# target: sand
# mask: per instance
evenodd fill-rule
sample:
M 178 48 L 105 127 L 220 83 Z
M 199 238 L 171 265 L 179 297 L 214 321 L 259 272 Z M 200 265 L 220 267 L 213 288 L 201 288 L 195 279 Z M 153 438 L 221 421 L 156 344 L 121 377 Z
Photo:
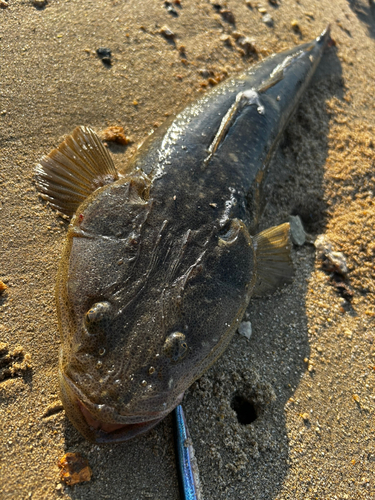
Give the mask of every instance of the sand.
M 170 114 L 211 86 L 218 79 L 237 74 L 256 60 L 314 38 L 330 21 L 336 46 L 329 49 L 288 130 L 274 160 L 263 227 L 284 222 L 291 215 L 300 215 L 311 238 L 309 243 L 293 251 L 296 274 L 293 284 L 270 297 L 252 300 L 247 315 L 253 329 L 250 341 L 237 333 L 224 356 L 187 392 L 183 404 L 193 440 L 206 499 L 251 499 L 255 500 L 370 499 L 375 497 L 374 396 L 375 365 L 374 242 L 375 203 L 374 134 L 375 123 L 374 86 L 375 21 L 373 4 L 362 0 L 287 0 L 246 4 L 244 0 L 229 0 L 225 3 L 236 23 L 216 6 L 224 1 L 192 0 L 172 4 L 177 16 L 161 1 L 80 0 L 39 2 L 11 0 L 0 9 L 0 181 L 1 255 L 0 278 L 8 288 L 0 297 L 0 499 L 179 499 L 171 416 L 146 435 L 124 444 L 101 447 L 86 442 L 65 417 L 58 395 L 57 362 L 59 343 L 54 298 L 54 282 L 67 224 L 39 199 L 33 183 L 33 169 L 38 160 L 78 125 L 89 125 L 100 131 L 110 125 L 121 125 L 132 142 L 127 146 L 110 146 L 117 166 L 123 168 L 139 143 Z M 331 242 L 333 250 L 343 252 L 349 271 L 344 288 L 335 286 L 317 258 L 312 241 L 322 234 Z M 93 472 L 92 481 L 69 487 L 61 483 L 56 462 L 67 452 L 81 452 L 88 460 Z M 245 425 L 240 423 L 232 401 L 248 401 L 254 421 Z M 234 31 L 254 39 L 255 52 L 245 54 Z M 112 66 L 106 65 L 95 54 L 99 46 L 112 49 Z M 260 6 L 273 18 L 273 26 L 263 22 Z M 159 32 L 164 25 L 176 34 L 172 40 Z

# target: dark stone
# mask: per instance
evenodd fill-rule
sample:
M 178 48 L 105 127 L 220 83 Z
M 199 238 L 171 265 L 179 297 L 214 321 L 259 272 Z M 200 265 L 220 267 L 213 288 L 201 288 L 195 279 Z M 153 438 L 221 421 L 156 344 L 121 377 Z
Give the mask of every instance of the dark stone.
M 102 59 L 107 58 L 111 58 L 111 50 L 108 48 L 101 47 L 96 50 L 97 55 Z

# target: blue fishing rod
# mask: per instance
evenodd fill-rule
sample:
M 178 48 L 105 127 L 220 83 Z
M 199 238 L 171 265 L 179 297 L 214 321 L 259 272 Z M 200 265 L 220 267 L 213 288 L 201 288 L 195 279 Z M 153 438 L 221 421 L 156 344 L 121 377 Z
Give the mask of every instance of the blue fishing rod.
M 177 460 L 177 464 L 181 496 L 182 500 L 203 500 L 203 497 L 200 482 L 198 468 L 195 456 L 192 442 L 187 425 L 184 413 L 181 405 L 178 405 L 174 411 L 175 435 L 175 439 Z

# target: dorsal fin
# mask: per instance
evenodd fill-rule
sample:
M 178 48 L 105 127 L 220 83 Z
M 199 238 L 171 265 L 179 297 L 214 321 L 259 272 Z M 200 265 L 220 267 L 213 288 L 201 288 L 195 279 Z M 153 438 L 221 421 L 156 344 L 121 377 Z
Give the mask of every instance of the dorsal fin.
M 108 151 L 103 145 L 96 133 L 90 128 L 81 126 L 76 128 L 58 147 L 42 158 L 36 168 L 36 185 L 43 199 L 49 202 L 52 207 L 66 215 L 72 216 L 83 201 L 93 192 L 100 187 L 113 182 L 119 178 L 111 157 Z

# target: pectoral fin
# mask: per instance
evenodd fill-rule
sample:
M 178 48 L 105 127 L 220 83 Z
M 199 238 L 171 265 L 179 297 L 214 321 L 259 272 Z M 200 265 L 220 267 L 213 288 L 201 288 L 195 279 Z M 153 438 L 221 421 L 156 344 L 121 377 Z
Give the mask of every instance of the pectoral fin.
M 291 257 L 291 252 L 292 244 L 290 238 L 290 226 L 288 222 L 284 224 L 270 228 L 256 235 L 253 240 L 256 255 L 257 275 L 257 279 L 254 290 L 254 295 L 263 295 L 274 291 L 280 286 L 291 282 L 294 272 Z
M 83 201 L 99 187 L 113 182 L 119 178 L 111 157 L 97 135 L 90 127 L 77 127 L 58 147 L 42 158 L 36 169 L 36 185 L 43 199 L 50 202 L 51 206 L 66 215 L 72 216 Z

